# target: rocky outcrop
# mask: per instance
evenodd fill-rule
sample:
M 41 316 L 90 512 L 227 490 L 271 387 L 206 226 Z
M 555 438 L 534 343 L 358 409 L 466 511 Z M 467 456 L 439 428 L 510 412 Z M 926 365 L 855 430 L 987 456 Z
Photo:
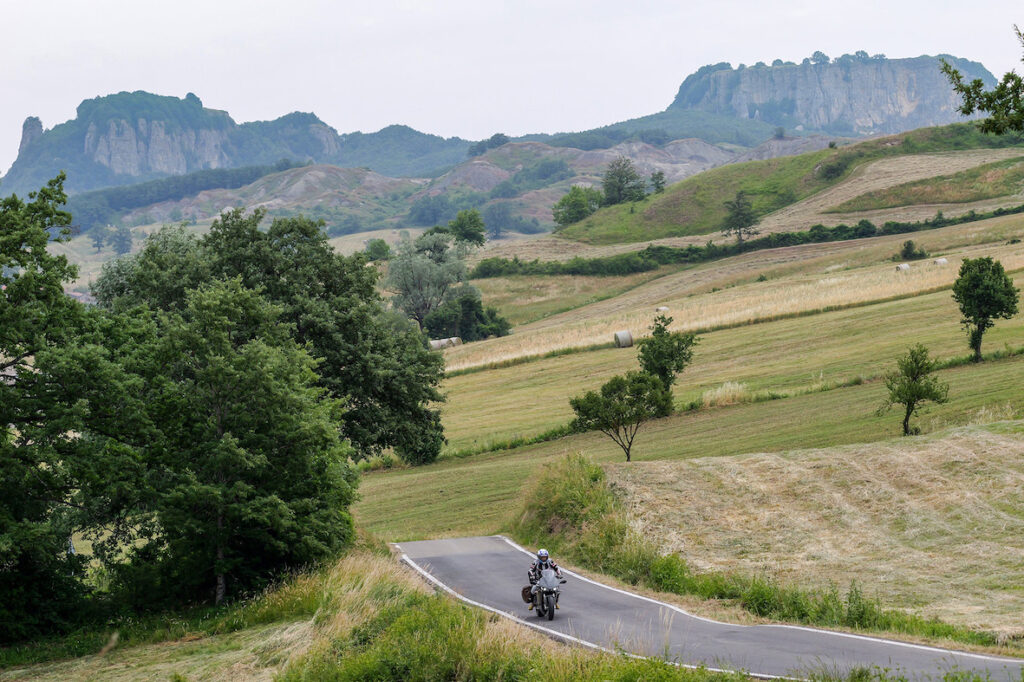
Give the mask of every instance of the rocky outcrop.
M 806 59 L 802 64 L 776 62 L 772 67 L 762 64 L 734 69 L 725 63 L 704 67 L 684 81 L 670 109 L 691 109 L 763 121 L 795 129 L 802 128 L 844 134 L 889 134 L 924 126 L 941 125 L 963 120 L 957 110 L 959 99 L 940 70 L 940 57 L 925 56 L 908 59 L 888 59 L 882 56 L 870 57 L 866 54 L 847 55 L 831 61 L 819 53 L 817 62 Z M 996 80 L 980 63 L 944 56 L 970 79 L 980 78 L 990 86 Z
M 23 153 L 29 146 L 43 134 L 43 129 L 41 121 L 38 117 L 30 116 L 23 122 L 22 134 L 19 149 L 19 155 Z

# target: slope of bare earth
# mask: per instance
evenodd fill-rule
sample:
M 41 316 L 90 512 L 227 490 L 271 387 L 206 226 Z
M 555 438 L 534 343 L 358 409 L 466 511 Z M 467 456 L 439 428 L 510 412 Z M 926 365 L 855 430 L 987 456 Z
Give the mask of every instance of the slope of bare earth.
M 764 217 L 758 226 L 762 234 L 803 230 L 819 223 L 827 225 L 852 224 L 864 218 L 879 223 L 889 220 L 918 221 L 932 218 L 939 209 L 948 217 L 958 216 L 973 210 L 979 212 L 1021 203 L 1024 197 L 1017 195 L 970 203 L 921 205 L 845 214 L 825 212 L 845 201 L 870 191 L 894 186 L 906 182 L 949 174 L 1008 158 L 1020 156 L 1019 147 L 900 156 L 868 163 L 857 169 L 843 182 Z M 722 240 L 716 233 L 601 246 L 593 246 L 561 238 L 556 235 L 545 235 L 511 243 L 493 242 L 481 251 L 477 258 L 518 256 L 522 259 L 565 260 L 574 257 L 595 257 L 640 250 L 651 244 L 675 246 L 701 245 L 709 239 Z
M 1004 422 L 987 427 L 963 427 L 932 437 L 777 454 L 758 454 L 609 466 L 610 480 L 628 502 L 633 519 L 647 537 L 661 538 L 664 550 L 680 553 L 697 568 L 752 573 L 761 572 L 789 584 L 825 587 L 832 581 L 844 589 L 854 580 L 869 597 L 973 628 L 991 629 L 1012 637 L 1024 636 L 1024 561 L 1024 422 Z

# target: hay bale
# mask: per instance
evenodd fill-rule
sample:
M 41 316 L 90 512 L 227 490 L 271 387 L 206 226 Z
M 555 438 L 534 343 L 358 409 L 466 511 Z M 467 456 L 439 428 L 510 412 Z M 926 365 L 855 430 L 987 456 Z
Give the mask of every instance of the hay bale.
M 429 340 L 429 346 L 430 350 L 437 351 L 442 350 L 449 347 L 453 345 L 450 338 L 445 338 L 443 339 Z
M 941 258 L 936 258 L 933 262 L 934 265 L 944 265 L 948 264 L 948 260 L 944 257 L 939 257 Z
M 621 348 L 631 347 L 633 344 L 633 339 L 630 330 L 622 330 L 614 333 L 614 339 L 616 347 Z
M 656 308 L 656 312 L 666 312 L 669 310 L 668 306 L 659 306 Z
M 462 338 L 458 337 L 451 337 L 446 340 L 450 342 L 450 346 L 458 346 L 463 344 Z
M 901 263 L 896 266 L 896 271 L 907 271 L 910 269 L 910 265 L 906 263 Z

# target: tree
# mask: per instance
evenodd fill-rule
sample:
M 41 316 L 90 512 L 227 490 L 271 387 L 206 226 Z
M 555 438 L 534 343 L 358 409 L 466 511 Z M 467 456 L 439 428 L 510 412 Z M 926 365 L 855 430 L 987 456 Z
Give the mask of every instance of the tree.
M 134 410 L 145 412 L 150 427 L 143 443 L 132 443 L 144 463 L 121 510 L 131 516 L 132 529 L 107 540 L 97 536 L 117 587 L 145 593 L 145 600 L 179 603 L 199 600 L 220 603 L 227 597 L 261 589 L 277 576 L 334 555 L 353 540 L 354 528 L 346 507 L 353 501 L 357 475 L 347 462 L 349 453 L 334 425 L 343 404 L 317 385 L 316 360 L 293 337 L 282 306 L 271 304 L 236 277 L 228 281 L 213 281 L 187 293 L 182 310 L 155 315 L 142 307 L 132 313 L 153 321 L 154 335 L 125 354 L 133 360 L 123 366 L 137 378 Z M 134 342 L 119 335 L 106 343 L 111 352 Z
M 642 370 L 659 378 L 671 398 L 673 385 L 677 376 L 692 360 L 693 348 L 698 341 L 693 333 L 671 332 L 667 329 L 674 319 L 660 313 L 652 324 L 650 337 L 643 340 L 639 353 L 639 360 Z M 657 416 L 666 416 L 671 412 L 672 404 L 671 400 L 667 403 L 668 411 Z
M 394 292 L 391 303 L 422 326 L 426 317 L 451 298 L 457 285 L 465 281 L 468 275 L 462 252 L 447 233 L 427 233 L 413 241 L 407 240 L 399 245 L 396 255 L 392 260 L 384 284 L 387 289 Z
M 456 241 L 476 246 L 482 246 L 485 242 L 485 225 L 480 212 L 476 209 L 459 211 L 455 218 L 448 223 L 444 231 L 452 235 Z
M 826 65 L 830 63 L 830 58 L 826 54 L 821 51 L 815 51 L 810 58 L 813 63 L 817 65 Z
M 908 354 L 897 360 L 897 370 L 886 374 L 885 381 L 889 394 L 882 406 L 877 410 L 880 415 L 896 404 L 904 406 L 904 416 L 902 424 L 903 436 L 919 433 L 919 429 L 910 427 L 910 420 L 924 402 L 930 401 L 939 404 L 948 402 L 948 386 L 931 375 L 937 363 L 930 359 L 927 348 L 920 343 L 908 349 Z
M 785 130 L 783 126 L 775 126 L 773 134 L 773 138 L 777 140 L 785 140 Z
M 591 391 L 582 396 L 570 399 L 570 404 L 576 416 L 572 423 L 573 428 L 581 431 L 597 430 L 605 434 L 623 449 L 627 462 L 631 461 L 631 447 L 640 428 L 645 422 L 669 412 L 671 408 L 671 397 L 659 378 L 646 372 L 632 371 L 623 376 L 615 376 L 600 388 L 600 393 Z
M 432 338 L 460 337 L 464 342 L 480 340 L 493 336 L 506 336 L 511 328 L 510 322 L 499 314 L 497 309 L 492 307 L 484 308 L 479 290 L 466 283 L 446 302 L 427 315 L 424 320 L 424 328 Z
M 377 238 L 368 240 L 365 250 L 367 256 L 370 261 L 387 261 L 391 256 L 391 251 L 390 247 L 385 240 Z
M 558 225 L 563 227 L 580 221 L 594 213 L 604 202 L 604 196 L 601 191 L 594 188 L 573 185 L 570 189 L 554 206 L 552 210 L 553 219 Z
M 437 195 L 424 195 L 414 201 L 409 210 L 409 219 L 413 225 L 424 226 L 437 225 L 454 217 L 458 209 L 452 204 L 447 195 L 439 194 Z
M 70 236 L 71 215 L 60 208 L 66 201 L 63 172 L 37 192 L 29 193 L 27 202 L 13 195 L 0 201 L 0 447 L 0 575 L 0 644 L 48 633 L 71 622 L 82 603 L 84 559 L 67 551 L 76 524 L 70 498 L 77 485 L 71 470 L 69 422 L 60 415 L 60 383 L 51 382 L 48 368 L 38 360 L 49 351 L 59 355 L 69 342 L 84 312 L 82 306 L 64 294 L 63 285 L 76 279 L 77 271 L 64 255 L 56 256 L 47 251 L 52 234 L 62 243 Z
M 1006 73 L 993 90 L 984 91 L 984 83 L 979 77 L 967 84 L 960 72 L 943 58 L 941 69 L 950 81 L 954 89 L 963 99 L 963 103 L 959 110 L 963 115 L 968 116 L 976 112 L 988 113 L 988 117 L 979 123 L 981 130 L 988 133 L 1003 134 L 1009 132 L 1024 132 L 1024 78 L 1013 71 Z M 1014 31 L 1023 48 L 1024 46 L 1024 33 L 1015 24 Z
M 435 403 L 444 400 L 437 388 L 443 372 L 443 360 L 426 348 L 421 334 L 408 320 L 387 311 L 377 288 L 378 269 L 365 267 L 365 255 L 340 256 L 328 243 L 320 223 L 300 217 L 274 220 L 267 230 L 259 229 L 265 213 L 259 210 L 247 215 L 238 210 L 224 213 L 201 240 L 177 228 L 164 228 L 148 239 L 139 253 L 106 264 L 93 289 L 104 308 L 145 304 L 158 310 L 181 311 L 188 289 L 198 288 L 212 279 L 242 278 L 244 287 L 261 291 L 268 300 L 284 307 L 284 320 L 293 325 L 295 340 L 307 345 L 319 361 L 320 383 L 335 397 L 345 401 L 347 409 L 338 421 L 343 436 L 355 446 L 354 458 L 363 458 L 393 447 L 400 456 L 422 462 L 437 456 L 444 437 Z
M 605 172 L 602 182 L 605 205 L 613 205 L 621 203 L 642 200 L 645 196 L 645 184 L 643 179 L 637 171 L 633 163 L 628 157 L 620 156 L 611 162 Z
M 988 256 L 974 259 L 964 259 L 960 269 L 958 278 L 953 285 L 953 298 L 959 305 L 962 315 L 961 322 L 969 336 L 969 346 L 974 352 L 973 361 L 979 363 L 982 359 L 981 348 L 982 338 L 986 330 L 993 326 L 995 319 L 1009 319 L 1018 312 L 1018 290 L 1014 287 L 1012 279 L 1006 274 L 1001 263 Z
M 131 231 L 127 226 L 121 225 L 115 229 L 108 239 L 118 255 L 123 255 L 130 252 L 133 244 L 133 237 Z
M 664 191 L 666 183 L 666 177 L 664 171 L 658 170 L 651 174 L 650 179 L 652 189 L 654 193 L 661 193 Z
M 752 207 L 751 203 L 746 197 L 745 191 L 740 190 L 733 200 L 727 200 L 724 204 L 728 214 L 723 222 L 722 232 L 725 237 L 736 235 L 738 243 L 742 243 L 745 237 L 759 234 L 755 227 L 759 221 Z
M 90 231 L 89 235 L 93 245 L 97 253 L 101 251 L 104 244 L 108 239 L 108 228 L 102 227 L 95 227 Z

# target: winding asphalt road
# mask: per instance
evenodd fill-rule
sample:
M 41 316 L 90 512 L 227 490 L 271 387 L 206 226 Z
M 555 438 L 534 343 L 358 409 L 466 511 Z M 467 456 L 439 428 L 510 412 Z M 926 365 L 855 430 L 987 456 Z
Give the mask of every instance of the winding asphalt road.
M 666 658 L 684 665 L 701 665 L 715 669 L 742 670 L 757 676 L 805 677 L 816 671 L 841 675 L 857 666 L 875 666 L 903 675 L 910 680 L 936 679 L 955 669 L 989 675 L 994 682 L 1021 681 L 1024 660 L 958 652 L 875 638 L 790 626 L 764 625 L 751 626 L 731 625 L 693 616 L 673 606 L 596 583 L 567 570 L 560 608 L 552 621 L 538 619 L 519 598 L 531 558 L 529 552 L 501 536 L 396 543 L 396 548 L 404 561 L 433 583 L 467 602 L 517 620 L 557 638 L 598 648 Z

